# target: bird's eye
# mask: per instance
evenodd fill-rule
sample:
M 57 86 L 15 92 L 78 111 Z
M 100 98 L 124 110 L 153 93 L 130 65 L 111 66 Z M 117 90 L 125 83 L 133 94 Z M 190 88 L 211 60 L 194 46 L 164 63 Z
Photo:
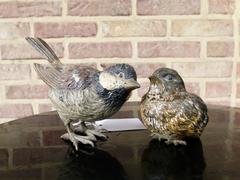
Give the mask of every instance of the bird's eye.
M 166 74 L 168 75 L 164 76 L 165 79 L 169 81 L 172 81 L 173 80 L 173 76 L 170 74 Z
M 118 75 L 119 76 L 117 77 L 124 78 L 124 73 L 120 72 Z

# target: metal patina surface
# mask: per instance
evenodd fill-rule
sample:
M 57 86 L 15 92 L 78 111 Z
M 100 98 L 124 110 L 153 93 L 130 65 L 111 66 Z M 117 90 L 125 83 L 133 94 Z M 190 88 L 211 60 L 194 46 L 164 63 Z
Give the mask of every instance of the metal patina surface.
M 201 134 L 208 122 L 208 118 L 207 107 L 202 99 L 196 95 L 191 93 L 187 92 L 183 79 L 181 77 L 175 70 L 167 68 L 158 68 L 150 77 L 150 86 L 148 91 L 142 98 L 140 109 L 141 118 L 144 124 L 151 133 L 152 137 L 159 140 L 166 139 L 166 144 L 172 144 L 176 145 L 180 144 L 185 145 L 188 143 L 183 138 L 190 137 L 200 137 Z
M 127 64 L 116 64 L 109 67 L 102 71 L 89 67 L 78 65 L 74 65 L 62 64 L 60 60 L 48 44 L 43 40 L 39 38 L 26 37 L 26 41 L 46 59 L 48 60 L 48 65 L 44 65 L 35 63 L 33 64 L 34 68 L 38 75 L 50 89 L 49 93 L 49 97 L 52 103 L 66 127 L 67 132 L 60 137 L 72 142 L 77 151 L 79 142 L 84 144 L 88 144 L 94 147 L 94 142 L 99 138 L 108 139 L 99 129 L 95 129 L 93 125 L 91 129 L 85 124 L 93 122 L 96 120 L 105 119 L 116 113 L 129 98 L 132 90 L 141 87 L 137 81 L 137 76 L 133 67 Z

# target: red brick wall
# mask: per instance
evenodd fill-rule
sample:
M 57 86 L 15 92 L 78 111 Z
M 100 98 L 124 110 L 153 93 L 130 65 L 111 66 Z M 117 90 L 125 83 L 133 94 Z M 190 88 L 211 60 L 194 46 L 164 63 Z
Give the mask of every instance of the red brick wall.
M 148 84 L 147 76 L 159 67 L 170 67 L 176 69 L 183 77 L 189 90 L 201 96 L 206 102 L 222 105 L 240 106 L 240 87 L 239 36 L 240 2 L 236 0 L 100 0 L 22 0 L 0 1 L 0 122 L 45 111 L 51 110 L 51 104 L 47 97 L 47 88 L 37 77 L 32 66 L 33 62 L 44 63 L 47 62 L 24 41 L 24 36 L 36 36 L 44 38 L 54 49 L 64 63 L 84 63 L 102 69 L 101 65 L 123 62 L 132 64 L 138 72 L 139 81 L 142 85 L 141 89 L 134 91 L 131 101 L 140 100 L 141 95 L 145 94 Z

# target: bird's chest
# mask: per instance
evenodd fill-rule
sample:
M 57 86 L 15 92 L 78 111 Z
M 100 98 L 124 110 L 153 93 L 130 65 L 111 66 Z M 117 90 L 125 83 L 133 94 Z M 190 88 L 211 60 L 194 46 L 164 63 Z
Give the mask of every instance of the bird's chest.
M 146 117 L 153 118 L 163 121 L 165 120 L 165 115 L 167 108 L 168 110 L 169 104 L 166 102 L 162 101 L 158 99 L 146 99 L 142 104 L 142 106 L 141 104 L 142 110 L 143 112 Z
M 152 132 L 159 131 L 163 132 L 167 132 L 169 128 L 169 124 L 173 124 L 176 123 L 175 120 L 176 114 L 178 110 L 178 102 L 174 101 L 166 101 L 159 99 L 153 98 L 146 98 L 141 104 L 141 108 L 140 108 L 142 119 L 144 123 Z
M 58 112 L 62 114 L 67 114 L 71 116 L 71 118 L 75 119 L 92 120 L 98 120 L 106 118 L 115 113 L 118 109 L 115 107 L 109 102 L 107 102 L 102 98 L 98 95 L 94 89 L 85 89 L 81 91 L 53 91 L 55 90 L 50 91 L 49 96 Z

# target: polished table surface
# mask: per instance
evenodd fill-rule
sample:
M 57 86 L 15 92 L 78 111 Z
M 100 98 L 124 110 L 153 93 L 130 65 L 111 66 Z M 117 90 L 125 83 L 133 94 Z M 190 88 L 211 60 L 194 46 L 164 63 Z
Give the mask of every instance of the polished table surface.
M 97 143 L 97 148 L 93 149 L 82 146 L 80 152 L 76 153 L 71 146 L 60 139 L 59 136 L 65 132 L 63 125 L 55 112 L 51 112 L 24 118 L 0 125 L 0 180 L 52 180 L 56 179 L 61 180 L 117 180 L 163 180 L 167 179 L 171 180 L 192 179 L 225 180 L 240 179 L 240 109 L 224 107 L 209 106 L 209 112 L 210 120 L 200 139 L 188 140 L 188 146 L 180 146 L 166 145 L 157 141 L 152 141 L 148 132 L 144 130 L 120 132 L 108 133 L 109 138 L 108 141 Z M 137 103 L 127 103 L 113 118 L 124 118 L 137 117 Z

